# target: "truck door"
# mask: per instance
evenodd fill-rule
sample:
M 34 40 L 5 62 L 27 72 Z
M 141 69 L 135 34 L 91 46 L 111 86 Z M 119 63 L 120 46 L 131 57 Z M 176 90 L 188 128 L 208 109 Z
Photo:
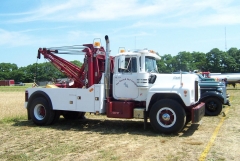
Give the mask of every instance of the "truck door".
M 118 68 L 116 72 L 116 69 L 115 72 L 113 76 L 113 95 L 115 99 L 124 100 L 133 100 L 137 98 L 138 96 L 137 77 L 138 68 L 137 59 L 136 57 L 126 57 L 125 60 L 125 65 L 124 69 Z M 118 64 L 119 66 L 119 63 Z

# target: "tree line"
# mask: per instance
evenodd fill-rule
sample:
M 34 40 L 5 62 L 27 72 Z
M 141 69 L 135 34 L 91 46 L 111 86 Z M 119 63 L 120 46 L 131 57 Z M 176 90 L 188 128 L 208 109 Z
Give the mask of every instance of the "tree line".
M 240 49 L 235 48 L 231 48 L 227 51 L 222 51 L 217 48 L 215 48 L 207 53 L 199 52 L 188 52 L 184 51 L 180 52 L 175 56 L 171 56 L 170 54 L 166 54 L 161 56 L 161 60 L 157 61 L 158 71 L 161 73 L 170 73 L 175 72 L 180 70 L 183 71 L 191 71 L 195 70 L 204 71 L 209 71 L 213 73 L 236 73 L 240 72 Z M 48 81 L 53 78 L 57 79 L 58 78 L 62 78 L 66 77 L 59 71 L 49 62 L 43 63 L 36 63 L 23 67 L 18 68 L 16 64 L 6 63 L 0 63 L 0 80 L 8 80 L 13 79 L 17 82 L 23 82 L 27 83 L 32 82 L 36 79 L 36 81 Z M 80 67 L 83 64 L 79 61 L 75 59 L 72 63 Z
M 235 73 L 240 72 L 240 51 L 236 48 L 231 48 L 227 51 L 222 51 L 217 48 L 213 49 L 207 53 L 197 52 L 185 52 L 187 51 L 180 52 L 175 56 L 171 56 L 170 54 L 166 54 L 162 56 L 161 55 L 161 60 L 157 62 L 159 72 L 162 73 L 169 73 L 181 70 L 184 71 L 191 71 L 195 70 L 204 71 L 209 71 L 213 73 Z
M 49 62 L 44 62 L 46 63 L 36 63 L 23 67 L 18 68 L 16 64 L 8 63 L 0 63 L 0 80 L 15 80 L 15 82 L 20 82 L 29 83 L 36 81 L 50 81 L 53 79 L 63 78 L 67 77 Z M 76 60 L 70 62 L 80 67 L 82 64 L 80 61 Z

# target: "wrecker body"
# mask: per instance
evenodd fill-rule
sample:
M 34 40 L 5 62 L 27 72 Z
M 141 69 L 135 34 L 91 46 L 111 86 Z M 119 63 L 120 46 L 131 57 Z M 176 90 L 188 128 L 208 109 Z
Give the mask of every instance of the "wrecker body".
M 62 114 L 65 119 L 78 119 L 83 117 L 86 112 L 98 114 L 106 114 L 107 117 L 114 118 L 125 118 L 130 119 L 134 118 L 143 119 L 145 128 L 149 117 L 152 126 L 158 133 L 175 133 L 180 132 L 188 121 L 195 123 L 199 122 L 204 115 L 205 111 L 205 104 L 200 102 L 200 90 L 197 75 L 163 74 L 158 73 L 156 61 L 161 58 L 154 52 L 146 49 L 131 51 L 126 51 L 120 50 L 118 54 L 114 57 L 110 56 L 110 43 L 107 35 L 105 36 L 106 44 L 106 52 L 97 40 L 92 44 L 85 44 L 81 46 L 62 47 L 50 48 L 39 48 L 38 53 L 38 59 L 42 55 L 47 59 L 62 72 L 66 74 L 71 81 L 66 84 L 65 89 L 50 85 L 45 87 L 38 87 L 28 88 L 25 93 L 25 106 L 28 112 L 28 118 L 32 120 L 36 125 L 47 125 L 55 123 Z M 57 54 L 70 53 L 75 54 L 83 51 L 85 56 L 83 64 L 81 68 L 55 55 Z

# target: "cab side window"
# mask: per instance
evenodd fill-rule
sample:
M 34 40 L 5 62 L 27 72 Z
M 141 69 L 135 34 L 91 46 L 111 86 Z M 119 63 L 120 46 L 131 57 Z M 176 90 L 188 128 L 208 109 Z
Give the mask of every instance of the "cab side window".
M 125 73 L 136 73 L 137 71 L 137 61 L 136 57 L 128 57 L 130 58 L 125 58 L 125 62 L 124 69 L 120 69 L 119 67 L 118 72 Z

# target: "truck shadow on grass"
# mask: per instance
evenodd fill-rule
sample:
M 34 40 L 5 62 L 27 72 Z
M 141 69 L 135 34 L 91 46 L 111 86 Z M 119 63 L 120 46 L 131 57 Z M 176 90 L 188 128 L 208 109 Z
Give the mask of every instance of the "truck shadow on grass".
M 149 121 L 148 122 L 145 130 L 143 121 L 123 120 L 118 120 L 94 119 L 72 120 L 67 120 L 63 118 L 60 118 L 58 122 L 53 125 L 45 126 L 38 126 L 38 127 L 48 129 L 52 129 L 64 131 L 74 131 L 85 132 L 90 133 L 95 132 L 99 133 L 103 135 L 120 134 L 125 134 L 127 133 L 133 135 L 142 135 L 156 137 L 160 136 L 165 137 L 187 137 L 193 135 L 194 133 L 198 128 L 198 124 L 187 124 L 181 132 L 177 134 L 160 134 L 155 132 L 152 127 Z M 27 121 L 21 120 L 15 120 L 13 124 L 13 126 L 22 126 L 33 127 L 31 128 L 37 127 L 31 120 L 25 120 Z
M 230 88 L 226 90 L 228 91 L 229 89 L 231 91 L 240 90 L 240 88 L 236 88 L 238 87 L 234 88 Z
M 188 125 L 187 123 L 180 134 L 180 137 L 188 137 L 193 135 L 196 130 L 197 132 L 199 125 L 200 124 L 194 124 L 188 123 Z

